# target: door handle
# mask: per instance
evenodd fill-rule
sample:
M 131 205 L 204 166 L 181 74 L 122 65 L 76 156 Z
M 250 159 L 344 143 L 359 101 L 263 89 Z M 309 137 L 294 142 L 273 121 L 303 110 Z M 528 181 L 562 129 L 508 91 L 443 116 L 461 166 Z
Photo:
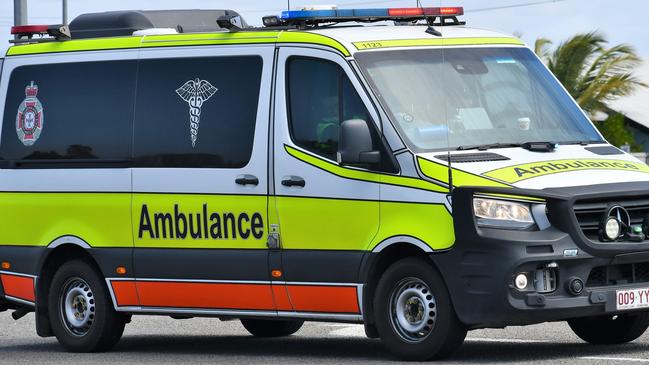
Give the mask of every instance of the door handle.
M 240 175 L 236 177 L 235 182 L 237 184 L 245 186 L 248 185 L 253 185 L 255 186 L 259 184 L 259 180 L 256 176 L 252 175 L 246 174 L 244 175 Z
M 305 187 L 305 183 L 306 184 L 304 179 L 298 176 L 287 176 L 286 178 L 285 176 L 281 182 L 282 186 L 291 187 L 295 186 L 298 187 Z

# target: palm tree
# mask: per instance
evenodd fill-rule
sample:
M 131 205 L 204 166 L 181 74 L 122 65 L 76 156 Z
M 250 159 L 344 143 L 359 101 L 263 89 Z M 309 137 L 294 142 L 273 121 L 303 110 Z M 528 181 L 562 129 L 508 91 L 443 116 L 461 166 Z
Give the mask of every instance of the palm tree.
M 605 111 L 607 103 L 619 97 L 629 95 L 638 87 L 648 86 L 633 75 L 633 69 L 642 62 L 631 45 L 622 44 L 606 49 L 607 41 L 598 31 L 582 34 L 578 34 L 563 42 L 552 51 L 548 49 L 552 41 L 542 38 L 536 40 L 535 47 L 535 52 L 547 64 L 549 68 L 583 109 L 591 116 L 599 111 Z

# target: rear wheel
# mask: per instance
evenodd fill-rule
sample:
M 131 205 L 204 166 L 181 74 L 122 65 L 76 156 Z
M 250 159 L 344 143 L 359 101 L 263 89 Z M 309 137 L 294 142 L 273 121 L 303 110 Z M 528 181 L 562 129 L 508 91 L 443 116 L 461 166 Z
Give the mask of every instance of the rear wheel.
M 620 344 L 629 342 L 634 340 L 641 336 L 649 326 L 649 312 L 626 314 L 611 316 L 602 316 L 573 319 L 568 321 L 569 326 L 578 337 L 587 342 L 593 344 Z
M 114 346 L 122 336 L 126 321 L 126 317 L 115 311 L 107 289 L 101 276 L 86 262 L 79 260 L 75 260 L 63 264 L 58 270 L 53 277 L 48 300 L 48 309 L 53 331 L 57 339 L 67 351 L 76 352 L 98 352 L 108 350 Z
M 459 321 L 452 306 L 445 284 L 430 262 L 417 258 L 408 258 L 399 261 L 389 267 L 380 279 L 374 299 L 377 331 L 384 345 L 393 353 L 402 359 L 419 361 L 444 358 L 461 346 L 466 335 L 466 329 Z
M 298 331 L 302 326 L 304 322 L 296 320 L 273 320 L 251 319 L 241 319 L 241 323 L 248 332 L 257 337 L 280 337 L 292 335 Z

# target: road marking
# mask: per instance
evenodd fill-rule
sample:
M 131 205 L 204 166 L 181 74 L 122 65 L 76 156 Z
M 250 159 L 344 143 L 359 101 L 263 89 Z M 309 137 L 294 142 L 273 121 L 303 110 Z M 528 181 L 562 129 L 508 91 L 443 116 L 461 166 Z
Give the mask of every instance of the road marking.
M 553 341 L 545 340 L 519 339 L 497 338 L 466 338 L 465 341 L 478 342 L 488 342 L 511 343 L 549 343 Z
M 329 335 L 344 337 L 366 337 L 365 331 L 363 326 L 355 325 L 357 326 L 348 326 L 338 329 L 329 332 Z
M 343 337 L 366 337 L 363 325 L 320 325 L 324 327 L 329 327 L 338 328 L 329 332 L 329 335 Z M 485 342 L 508 343 L 548 343 L 553 342 L 548 340 L 520 339 L 498 338 L 466 338 L 466 341 L 475 342 Z
M 593 356 L 589 356 L 587 357 L 579 357 L 579 359 L 586 360 L 597 360 L 616 361 L 637 362 L 649 362 L 649 359 L 635 358 L 627 358 L 615 357 Z

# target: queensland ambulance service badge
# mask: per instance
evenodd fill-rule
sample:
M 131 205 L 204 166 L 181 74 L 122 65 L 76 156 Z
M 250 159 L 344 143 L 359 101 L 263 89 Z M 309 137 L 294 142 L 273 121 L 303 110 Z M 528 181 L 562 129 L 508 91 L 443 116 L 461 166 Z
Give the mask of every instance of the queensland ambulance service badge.
M 25 93 L 26 97 L 20 105 L 18 109 L 16 120 L 16 128 L 18 137 L 25 146 L 32 146 L 39 138 L 43 128 L 44 122 L 44 114 L 42 105 L 37 98 L 38 87 L 32 80 L 30 84 L 26 86 Z

